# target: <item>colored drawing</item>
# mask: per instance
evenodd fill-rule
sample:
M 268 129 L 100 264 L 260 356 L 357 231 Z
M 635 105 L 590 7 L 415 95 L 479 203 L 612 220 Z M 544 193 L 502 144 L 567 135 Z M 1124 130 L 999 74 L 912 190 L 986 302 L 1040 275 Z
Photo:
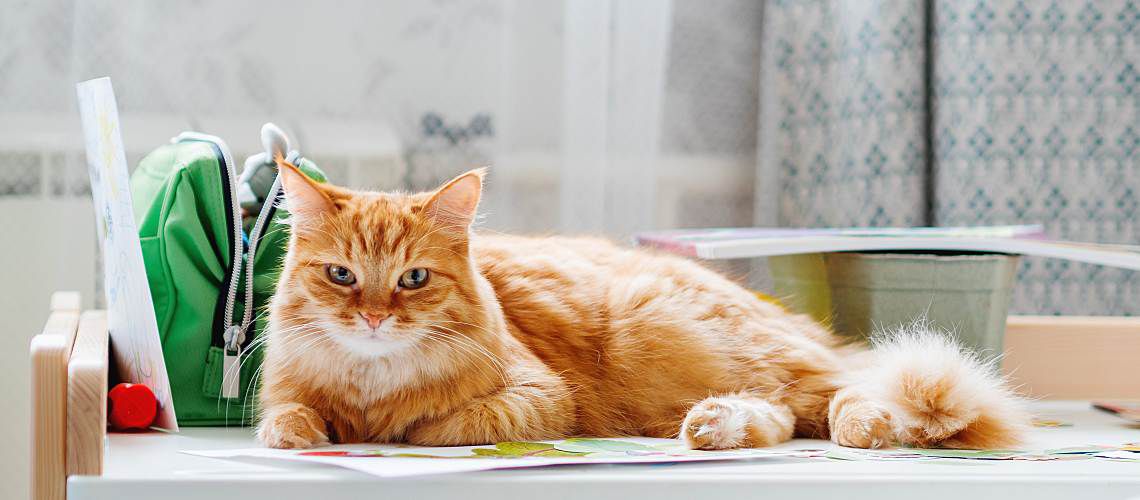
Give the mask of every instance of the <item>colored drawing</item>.
M 253 457 L 313 462 L 336 465 L 384 477 L 393 477 L 512 468 L 575 464 L 644 464 L 759 459 L 775 457 L 807 458 L 821 457 L 823 450 L 775 449 L 754 449 L 719 451 L 690 450 L 679 440 L 632 437 L 619 439 L 597 439 L 581 438 L 543 442 L 512 441 L 482 446 L 450 447 L 428 447 L 376 444 L 339 445 L 313 450 L 282 450 L 258 448 L 236 450 L 184 451 L 189 454 L 218 458 Z
M 108 317 L 108 326 L 118 373 L 127 382 L 145 384 L 153 391 L 161 406 L 155 426 L 165 429 L 178 430 L 156 321 L 130 196 L 128 172 L 114 94 L 109 79 L 101 78 L 77 84 L 78 102 L 83 125 L 94 209 L 103 258 L 104 294 Z

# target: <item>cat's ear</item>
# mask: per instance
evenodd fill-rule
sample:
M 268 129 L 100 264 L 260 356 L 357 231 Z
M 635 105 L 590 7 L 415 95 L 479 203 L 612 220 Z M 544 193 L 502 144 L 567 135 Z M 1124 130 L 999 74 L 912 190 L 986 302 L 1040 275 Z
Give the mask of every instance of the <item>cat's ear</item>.
M 478 168 L 462 174 L 448 182 L 431 195 L 425 206 L 425 213 L 427 217 L 439 224 L 466 232 L 473 221 L 476 213 L 481 194 L 483 181 L 486 173 L 486 168 Z
M 278 157 L 277 163 L 286 202 L 286 207 L 290 213 L 290 218 L 296 222 L 303 224 L 309 221 L 317 221 L 322 215 L 334 213 L 335 206 L 320 185 L 305 175 L 295 166 Z

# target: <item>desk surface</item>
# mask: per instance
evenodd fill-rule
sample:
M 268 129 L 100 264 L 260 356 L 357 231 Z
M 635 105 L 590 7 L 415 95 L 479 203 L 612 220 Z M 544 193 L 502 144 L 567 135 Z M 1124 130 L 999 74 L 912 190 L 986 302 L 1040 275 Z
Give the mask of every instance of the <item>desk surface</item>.
M 410 498 L 434 498 L 499 499 L 513 497 L 566 498 L 676 498 L 708 500 L 713 497 L 873 498 L 877 500 L 922 496 L 924 500 L 948 499 L 1019 498 L 1140 498 L 1140 462 L 1115 462 L 1104 459 L 1041 462 L 953 460 L 921 461 L 853 461 L 771 458 L 716 463 L 661 465 L 585 465 L 535 469 L 507 470 L 396 479 L 383 479 L 331 466 L 260 459 L 214 459 L 177 453 L 186 449 L 245 448 L 255 446 L 249 428 L 187 428 L 177 435 L 157 433 L 109 435 L 104 476 L 69 478 L 68 499 L 172 500 L 207 498 L 335 499 L 406 495 Z M 1094 444 L 1111 445 L 1140 441 L 1140 429 L 1112 416 L 1091 410 L 1086 402 L 1041 402 L 1034 405 L 1036 415 L 1072 422 L 1072 427 L 1033 429 L 1027 450 Z M 827 447 L 823 441 L 798 440 L 782 445 L 791 448 Z

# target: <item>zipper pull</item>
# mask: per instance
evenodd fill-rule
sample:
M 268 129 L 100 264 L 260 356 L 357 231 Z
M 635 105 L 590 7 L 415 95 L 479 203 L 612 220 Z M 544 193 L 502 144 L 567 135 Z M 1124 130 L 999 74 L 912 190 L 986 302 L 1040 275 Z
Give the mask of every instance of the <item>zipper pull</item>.
M 240 372 L 242 349 L 242 345 L 244 338 L 244 331 L 239 325 L 231 325 L 223 335 L 224 342 L 223 373 L 221 392 L 222 398 L 233 399 L 240 398 Z

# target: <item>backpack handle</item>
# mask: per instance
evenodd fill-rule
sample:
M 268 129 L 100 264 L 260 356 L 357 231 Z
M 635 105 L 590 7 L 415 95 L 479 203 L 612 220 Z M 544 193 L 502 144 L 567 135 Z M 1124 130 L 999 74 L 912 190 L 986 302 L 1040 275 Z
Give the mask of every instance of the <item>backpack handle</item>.
M 267 122 L 261 127 L 261 140 L 267 159 L 271 162 L 279 155 L 284 158 L 293 148 L 288 137 L 282 129 L 273 123 Z

